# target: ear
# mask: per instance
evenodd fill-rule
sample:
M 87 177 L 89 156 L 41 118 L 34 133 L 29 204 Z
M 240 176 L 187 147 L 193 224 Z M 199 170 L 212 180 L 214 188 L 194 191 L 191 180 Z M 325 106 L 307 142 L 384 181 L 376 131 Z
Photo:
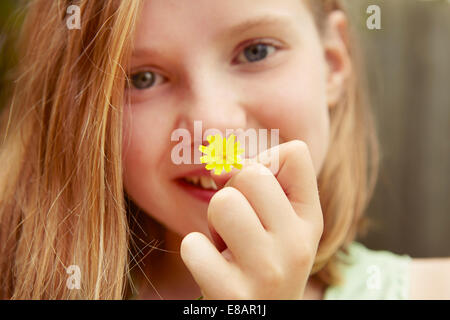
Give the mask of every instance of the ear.
M 350 76 L 352 67 L 348 47 L 348 26 L 346 14 L 340 10 L 332 11 L 327 18 L 323 39 L 323 45 L 325 57 L 327 65 L 327 100 L 329 108 L 334 107 L 339 101 L 344 92 L 347 80 Z

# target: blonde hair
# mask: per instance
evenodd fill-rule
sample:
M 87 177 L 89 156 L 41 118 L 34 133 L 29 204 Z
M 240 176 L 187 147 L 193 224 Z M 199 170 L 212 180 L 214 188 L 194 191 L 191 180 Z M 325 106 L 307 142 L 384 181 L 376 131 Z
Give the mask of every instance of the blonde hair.
M 82 30 L 69 30 L 65 24 L 67 1 L 34 0 L 29 5 L 21 37 L 19 74 L 9 108 L 2 113 L 1 126 L 5 131 L 1 137 L 0 162 L 3 166 L 0 172 L 0 299 L 122 299 L 126 297 L 131 282 L 130 272 L 133 256 L 133 209 L 128 203 L 122 180 L 122 109 L 126 79 L 125 67 L 132 51 L 131 36 L 134 32 L 142 1 L 105 0 L 101 1 L 78 0 L 83 19 Z M 331 139 L 330 150 L 318 180 L 325 223 L 325 229 L 313 269 L 314 276 L 329 285 L 338 282 L 336 253 L 353 240 L 374 183 L 376 165 L 369 167 L 369 159 L 376 160 L 376 141 L 369 111 L 354 76 L 349 81 L 346 94 L 339 105 L 331 111 Z M 68 290 L 66 267 L 76 264 L 81 269 L 80 290 Z M 326 7 L 321 7 L 319 12 L 326 12 Z
M 139 1 L 78 1 L 83 17 L 81 30 L 68 30 L 65 22 L 67 1 L 34 0 L 30 2 L 24 24 L 20 51 L 23 55 L 20 61 L 19 75 L 10 107 L 3 115 L 4 133 L 0 155 L 2 165 L 0 193 L 0 294 L 2 298 L 25 299 L 119 299 L 123 297 L 129 265 L 128 251 L 129 232 L 124 200 L 121 165 L 122 132 L 122 110 L 125 75 L 123 65 L 130 53 L 130 47 L 123 45 L 129 42 L 139 11 Z M 66 267 L 77 264 L 81 271 L 81 290 L 68 290 Z
M 339 271 L 339 263 L 346 263 L 345 256 L 338 255 L 339 250 L 348 255 L 348 245 L 355 239 L 358 234 L 366 234 L 370 220 L 363 214 L 373 193 L 377 179 L 379 163 L 379 148 L 373 116 L 370 109 L 368 100 L 366 79 L 361 76 L 363 67 L 362 55 L 357 46 L 356 30 L 350 29 L 344 40 L 352 62 L 352 72 L 347 80 L 346 89 L 338 104 L 330 110 L 331 133 L 328 152 L 323 166 L 318 178 L 318 184 L 322 209 L 324 216 L 324 231 L 319 246 L 312 272 L 316 278 L 327 285 L 339 285 L 343 280 Z M 307 0 L 315 16 L 319 31 L 323 32 L 325 17 L 334 10 L 341 10 L 346 12 L 344 1 L 334 0 Z

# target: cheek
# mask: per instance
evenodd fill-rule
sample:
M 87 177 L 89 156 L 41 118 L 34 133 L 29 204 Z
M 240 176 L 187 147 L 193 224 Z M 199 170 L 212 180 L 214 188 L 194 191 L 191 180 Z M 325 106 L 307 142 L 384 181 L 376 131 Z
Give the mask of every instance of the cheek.
M 138 184 L 144 181 L 147 187 L 152 185 L 151 181 L 156 181 L 155 173 L 159 172 L 159 168 L 165 156 L 165 149 L 170 139 L 170 129 L 168 126 L 169 122 L 166 116 L 166 121 L 159 121 L 162 117 L 157 115 L 157 110 L 153 110 L 142 105 L 134 105 L 124 107 L 123 136 L 123 152 L 124 182 L 126 186 L 136 188 Z
M 262 124 L 267 127 L 280 129 L 280 142 L 299 139 L 304 141 L 308 144 L 317 175 L 320 171 L 328 148 L 329 132 L 329 117 L 326 96 L 326 83 L 323 60 L 316 58 L 300 57 L 273 74 L 271 80 L 266 82 L 266 89 L 260 88 L 258 98 L 259 102 L 257 114 Z

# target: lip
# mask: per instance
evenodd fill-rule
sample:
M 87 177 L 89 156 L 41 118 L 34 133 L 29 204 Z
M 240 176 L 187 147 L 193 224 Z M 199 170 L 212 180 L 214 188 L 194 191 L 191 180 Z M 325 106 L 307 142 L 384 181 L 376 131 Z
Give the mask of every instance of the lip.
M 185 191 L 195 198 L 196 198 L 204 202 L 209 203 L 209 202 L 213 196 L 218 190 L 209 190 L 200 188 L 189 183 L 188 183 L 181 178 L 176 180 L 177 184 Z
M 204 202 L 209 203 L 214 194 L 222 188 L 226 183 L 230 177 L 229 175 L 225 175 L 217 176 L 214 175 L 203 167 L 201 168 L 189 171 L 178 177 L 175 181 L 181 188 L 192 196 Z M 212 178 L 216 184 L 219 190 L 209 190 L 200 188 L 193 185 L 185 181 L 183 178 L 189 176 L 207 176 Z
M 210 170 L 209 172 L 206 168 L 202 167 L 194 170 L 189 171 L 181 175 L 180 174 L 180 178 L 188 176 L 210 176 Z

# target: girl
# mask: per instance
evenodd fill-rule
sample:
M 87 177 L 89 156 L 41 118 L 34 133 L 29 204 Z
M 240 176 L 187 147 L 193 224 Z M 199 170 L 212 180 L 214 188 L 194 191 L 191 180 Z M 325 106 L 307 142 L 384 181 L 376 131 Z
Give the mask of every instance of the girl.
M 450 298 L 449 261 L 444 259 L 418 260 L 385 252 L 373 252 L 353 240 L 364 225 L 363 213 L 374 186 L 377 167 L 377 146 L 372 122 L 358 74 L 357 55 L 343 6 L 336 1 L 283 0 L 275 1 L 146 0 L 64 1 L 35 0 L 30 2 L 22 34 L 20 67 L 10 107 L 3 112 L 0 193 L 0 292 L 3 299 L 194 299 L 201 295 L 206 299 L 355 299 Z M 193 134 L 193 121 L 201 121 L 204 129 L 280 129 L 279 166 L 271 172 L 257 161 L 222 176 L 209 175 L 201 164 L 176 165 L 171 158 L 171 132 L 181 128 Z M 80 8 L 81 29 L 67 29 L 67 7 L 76 3 Z M 193 151 L 204 141 L 195 141 L 191 147 Z

